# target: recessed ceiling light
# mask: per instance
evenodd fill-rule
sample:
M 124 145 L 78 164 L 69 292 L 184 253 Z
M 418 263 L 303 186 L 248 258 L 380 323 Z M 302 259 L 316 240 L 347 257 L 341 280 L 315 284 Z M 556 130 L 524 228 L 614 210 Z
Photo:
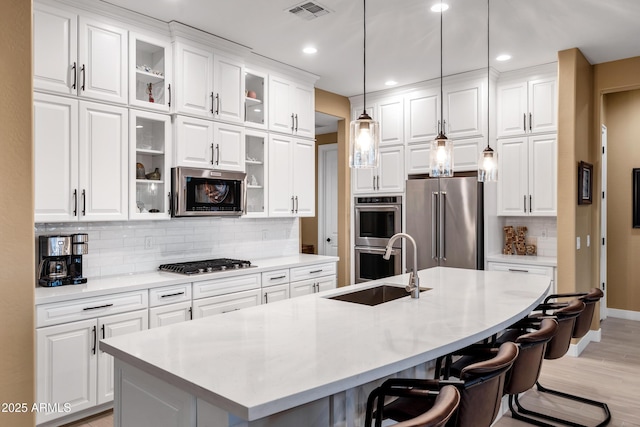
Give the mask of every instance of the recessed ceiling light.
M 314 47 L 305 47 L 303 50 L 304 53 L 307 54 L 313 54 L 317 53 L 317 49 Z
M 511 55 L 506 54 L 502 54 L 496 57 L 497 62 L 498 61 L 506 61 L 510 59 L 511 59 Z
M 393 80 L 389 80 L 385 82 L 385 85 L 389 86 L 393 86 L 397 84 L 398 82 Z
M 431 6 L 430 10 L 433 12 L 443 12 L 449 9 L 449 5 L 445 3 L 438 3 Z

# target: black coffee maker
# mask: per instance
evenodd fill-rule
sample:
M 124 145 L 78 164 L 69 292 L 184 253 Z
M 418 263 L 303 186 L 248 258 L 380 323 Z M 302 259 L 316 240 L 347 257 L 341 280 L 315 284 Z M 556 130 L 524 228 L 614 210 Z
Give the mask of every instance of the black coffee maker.
M 39 251 L 38 284 L 41 286 L 50 287 L 66 285 L 87 283 L 87 279 L 82 275 L 82 255 L 88 253 L 88 234 L 74 234 L 72 235 L 61 235 L 39 236 Z

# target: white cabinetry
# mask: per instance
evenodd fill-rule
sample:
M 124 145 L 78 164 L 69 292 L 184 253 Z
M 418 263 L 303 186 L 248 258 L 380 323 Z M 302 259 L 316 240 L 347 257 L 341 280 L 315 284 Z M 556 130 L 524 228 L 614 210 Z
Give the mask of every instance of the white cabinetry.
M 549 294 L 553 294 L 556 293 L 557 285 L 555 282 L 555 267 L 540 265 L 525 263 L 517 263 L 517 261 L 513 263 L 501 262 L 487 262 L 487 269 L 490 271 L 506 271 L 524 274 L 537 274 L 549 277 L 550 281 Z
M 149 328 L 159 327 L 190 320 L 192 317 L 192 307 L 191 303 L 192 293 L 192 287 L 190 282 L 183 284 L 175 285 L 159 288 L 154 288 L 149 291 Z
M 291 298 L 323 291 L 335 288 L 337 283 L 336 278 L 336 263 L 327 263 L 323 264 L 313 265 L 302 267 L 290 268 L 290 291 L 289 293 Z
M 113 400 L 113 358 L 98 349 L 98 340 L 146 329 L 148 322 L 146 291 L 142 291 L 36 306 L 36 371 L 37 375 L 36 400 L 42 403 L 70 403 L 71 414 Z M 70 413 L 60 412 L 38 412 L 36 422 L 41 423 L 53 420 Z
M 130 109 L 129 114 L 130 131 L 129 140 L 130 149 L 129 172 L 130 179 L 129 198 L 129 219 L 170 219 L 168 201 L 170 186 L 171 151 L 172 143 L 171 118 L 167 115 Z M 157 180 L 153 175 L 149 175 L 151 179 L 147 179 L 146 175 L 157 171 L 161 174 Z
M 214 125 L 213 148 L 214 154 L 212 168 L 216 169 L 245 172 L 245 145 L 244 128 L 241 126 L 215 122 Z
M 315 216 L 315 142 L 310 140 L 304 140 L 291 137 L 271 134 L 269 140 L 268 159 L 269 157 L 268 177 L 269 187 L 277 191 L 268 191 L 268 202 L 269 216 Z
M 380 123 L 380 146 L 395 145 L 404 143 L 404 105 L 402 97 L 394 97 L 382 100 L 377 103 L 377 119 Z
M 555 134 L 503 139 L 498 141 L 500 179 L 498 183 L 498 215 L 513 216 L 533 215 L 538 216 L 555 216 L 557 212 L 557 142 Z
M 214 55 L 214 73 L 213 88 L 215 93 L 214 98 L 215 103 L 213 117 L 220 120 L 239 124 L 244 122 L 245 89 L 245 78 L 244 65 L 239 61 L 218 55 Z
M 155 38 L 131 32 L 129 36 L 129 105 L 165 112 L 169 112 L 172 101 L 171 87 L 173 69 L 172 62 L 171 45 L 169 41 L 161 38 Z
M 127 104 L 127 31 L 112 25 L 82 16 L 58 7 L 34 3 L 34 89 L 80 96 L 123 104 Z
M 267 129 L 267 111 L 268 89 L 266 85 L 267 78 L 267 74 L 262 72 L 256 71 L 251 69 L 247 69 L 245 75 L 245 89 L 246 93 L 245 104 L 245 126 L 263 129 Z
M 174 42 L 174 61 L 175 67 L 176 85 L 174 111 L 178 113 L 182 113 L 207 118 L 213 117 L 213 52 L 205 46 L 198 46 L 179 42 Z
M 195 319 L 237 310 L 242 308 L 259 305 L 261 301 L 260 294 L 261 277 L 260 274 L 250 274 L 230 278 L 209 280 L 193 283 L 193 318 Z
M 268 133 L 249 129 L 245 129 L 245 165 L 247 176 L 247 216 L 253 216 L 262 217 L 267 216 L 268 212 L 267 206 L 268 182 L 267 168 L 268 150 Z
M 405 130 L 406 140 L 407 144 L 425 143 L 429 142 L 437 136 L 438 132 L 438 123 L 440 116 L 440 101 L 439 90 L 434 87 L 413 92 L 409 94 L 405 97 Z
M 557 131 L 557 80 L 555 76 L 545 76 L 538 79 L 501 82 L 498 86 L 497 113 L 497 127 L 498 137 L 504 137 L 536 133 Z
M 379 167 L 371 169 L 356 169 L 352 172 L 353 194 L 360 194 L 376 192 L 385 193 L 395 193 L 404 191 L 404 183 L 405 179 L 404 166 L 404 146 L 391 146 L 389 147 L 381 147 L 379 151 Z
M 315 133 L 315 118 L 314 114 L 315 106 L 315 95 L 314 88 L 310 85 L 306 85 L 291 81 L 287 79 L 276 76 L 269 76 L 269 130 L 305 137 L 314 137 Z
M 128 155 L 127 137 L 128 127 L 128 114 L 125 108 L 93 103 L 44 94 L 35 93 L 34 100 L 35 188 L 35 222 L 127 220 L 128 214 L 127 201 L 128 173 L 127 161 Z
M 485 112 L 484 105 L 486 105 L 486 79 L 478 78 L 459 82 L 447 83 L 444 88 L 444 124 L 447 136 L 455 141 L 459 139 L 478 137 L 484 134 L 485 121 L 483 119 Z
M 289 269 L 284 269 L 280 270 L 276 270 L 262 273 L 262 303 L 266 304 L 282 300 L 288 299 L 290 295 L 289 276 Z

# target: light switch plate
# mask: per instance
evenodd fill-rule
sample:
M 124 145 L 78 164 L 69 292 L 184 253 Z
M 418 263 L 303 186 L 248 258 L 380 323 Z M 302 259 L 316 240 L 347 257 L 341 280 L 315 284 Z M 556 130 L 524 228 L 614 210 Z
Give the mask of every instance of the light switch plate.
M 577 238 L 576 248 L 578 251 L 581 247 L 581 240 L 579 236 Z
M 590 247 L 590 235 L 587 235 L 587 247 Z

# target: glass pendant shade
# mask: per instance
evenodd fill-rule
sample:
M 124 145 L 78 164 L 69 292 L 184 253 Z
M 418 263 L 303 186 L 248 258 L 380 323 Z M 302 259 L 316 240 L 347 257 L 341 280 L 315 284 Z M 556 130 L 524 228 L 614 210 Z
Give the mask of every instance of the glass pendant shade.
M 498 179 L 498 154 L 494 150 L 487 146 L 479 156 L 478 167 L 478 182 L 496 182 Z
M 358 119 L 351 122 L 350 127 L 350 151 L 349 162 L 351 168 L 374 168 L 378 167 L 378 158 L 380 134 L 380 130 L 379 123 L 375 121 L 364 111 Z
M 453 142 L 446 137 L 443 133 L 440 133 L 435 140 L 431 141 L 430 148 L 430 177 L 452 177 L 453 175 L 454 164 L 453 157 Z

